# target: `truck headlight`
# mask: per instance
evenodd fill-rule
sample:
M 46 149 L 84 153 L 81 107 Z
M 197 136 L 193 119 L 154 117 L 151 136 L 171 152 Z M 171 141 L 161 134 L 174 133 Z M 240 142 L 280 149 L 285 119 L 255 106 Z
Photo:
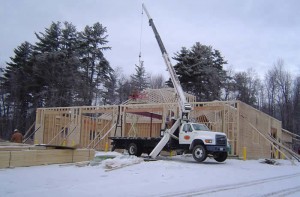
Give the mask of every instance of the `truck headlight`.
M 205 143 L 212 143 L 212 139 L 205 139 Z

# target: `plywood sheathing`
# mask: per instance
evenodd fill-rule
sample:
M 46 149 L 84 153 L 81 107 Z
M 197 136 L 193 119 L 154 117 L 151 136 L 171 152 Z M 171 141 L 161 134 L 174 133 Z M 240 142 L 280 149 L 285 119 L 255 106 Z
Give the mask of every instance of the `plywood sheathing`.
M 239 149 L 241 153 L 243 148 L 243 147 L 247 147 L 247 158 L 267 158 L 271 155 L 275 155 L 275 151 L 272 147 L 270 143 L 259 134 L 256 130 L 252 128 L 249 124 L 250 123 L 258 130 L 262 132 L 266 135 L 274 135 L 276 140 L 280 142 L 282 135 L 281 126 L 281 122 L 262 112 L 244 103 L 240 102 L 240 131 L 239 140 L 238 138 L 240 144 Z

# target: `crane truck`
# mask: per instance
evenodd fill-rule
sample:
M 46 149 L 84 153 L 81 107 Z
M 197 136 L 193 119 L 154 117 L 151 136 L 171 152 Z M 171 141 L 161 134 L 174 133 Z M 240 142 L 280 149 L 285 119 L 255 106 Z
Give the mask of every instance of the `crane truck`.
M 160 49 L 176 93 L 178 95 L 179 115 L 178 120 L 173 120 L 173 124 L 170 129 L 165 129 L 162 136 L 154 138 L 130 137 L 110 137 L 113 146 L 112 150 L 117 149 L 127 149 L 129 154 L 139 156 L 143 153 L 148 153 L 150 158 L 154 159 L 159 155 L 162 150 L 176 150 L 177 153 L 191 153 L 196 162 L 203 162 L 208 156 L 213 157 L 216 161 L 221 162 L 225 161 L 227 158 L 227 138 L 225 133 L 210 131 L 208 127 L 204 124 L 196 123 L 190 121 L 189 116 L 192 106 L 187 101 L 174 68 L 171 63 L 170 59 L 159 34 L 149 13 L 144 4 L 142 6 L 149 20 L 149 25 L 151 26 Z

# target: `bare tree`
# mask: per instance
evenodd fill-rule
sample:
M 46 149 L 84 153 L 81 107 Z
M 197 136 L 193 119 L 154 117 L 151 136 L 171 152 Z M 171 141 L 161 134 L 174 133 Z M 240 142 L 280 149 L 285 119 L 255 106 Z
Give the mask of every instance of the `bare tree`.
M 150 85 L 150 88 L 154 89 L 158 89 L 166 87 L 165 82 L 166 81 L 163 75 L 161 74 L 159 74 L 155 75 L 149 74 L 149 78 L 150 82 L 149 81 Z
M 0 67 L 0 116 L 1 118 L 4 114 L 4 106 L 5 108 L 4 101 L 4 94 L 2 82 L 2 77 L 4 70 L 4 69 Z
M 118 77 L 117 83 L 117 87 L 116 92 L 118 96 L 118 102 L 121 103 L 122 103 L 128 100 L 130 95 L 132 92 L 132 83 L 129 76 L 121 75 L 119 79 Z
M 260 82 L 258 86 L 258 109 L 262 111 L 263 111 L 267 110 L 265 109 L 266 103 L 266 92 L 263 84 Z
M 226 76 L 223 87 L 222 92 L 222 94 L 221 99 L 226 101 L 228 100 L 232 100 L 236 99 L 237 95 L 236 96 L 235 85 L 235 81 L 234 79 L 235 73 L 232 66 L 230 66 L 226 71 Z
M 251 68 L 246 71 L 248 72 L 240 72 L 236 74 L 235 74 L 234 78 L 235 82 L 235 90 L 237 91 L 237 95 L 236 99 L 240 100 L 246 103 L 255 107 L 258 107 L 258 95 L 260 84 L 261 83 L 259 77 L 258 79 L 257 73 Z
M 277 73 L 274 68 L 271 70 L 267 71 L 267 73 L 265 76 L 265 85 L 267 101 L 267 110 L 266 112 L 270 115 L 275 117 L 276 113 L 276 96 L 278 91 L 277 82 L 276 84 Z
M 300 134 L 300 76 L 298 76 L 295 80 L 294 84 L 293 99 L 293 131 L 298 134 Z
M 278 60 L 274 66 L 274 70 L 276 78 L 276 85 L 278 89 L 277 99 L 277 103 L 279 107 L 280 113 L 280 117 L 284 128 L 288 129 L 292 129 L 292 122 L 290 116 L 291 118 L 292 106 L 292 79 L 291 74 L 283 69 L 284 65 L 284 61 L 282 59 L 278 59 Z

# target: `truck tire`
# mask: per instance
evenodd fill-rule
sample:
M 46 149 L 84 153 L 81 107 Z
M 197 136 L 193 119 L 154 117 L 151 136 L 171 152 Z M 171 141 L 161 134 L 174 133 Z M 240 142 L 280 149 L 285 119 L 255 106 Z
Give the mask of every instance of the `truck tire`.
M 227 152 L 221 152 L 223 153 L 219 153 L 215 155 L 214 154 L 214 159 L 218 162 L 222 162 L 226 160 L 228 155 Z
M 193 157 L 197 162 L 201 162 L 205 160 L 207 157 L 207 155 L 205 147 L 202 145 L 196 145 L 193 149 L 192 153 Z
M 134 155 L 139 157 L 139 155 L 140 157 L 142 153 L 142 149 L 135 143 L 130 143 L 128 147 L 128 151 L 129 155 Z

